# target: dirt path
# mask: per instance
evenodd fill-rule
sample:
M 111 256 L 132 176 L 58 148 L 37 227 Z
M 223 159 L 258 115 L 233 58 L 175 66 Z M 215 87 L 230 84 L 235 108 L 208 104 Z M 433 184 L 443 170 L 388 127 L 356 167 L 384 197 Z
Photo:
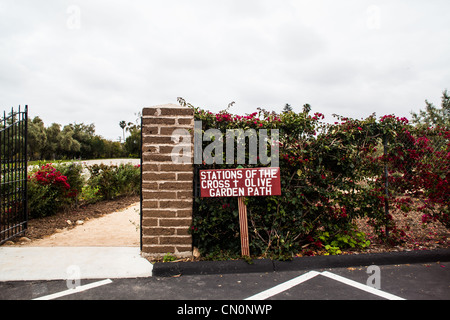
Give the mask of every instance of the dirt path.
M 37 239 L 30 241 L 20 242 L 16 244 L 20 246 L 61 247 L 74 247 L 78 246 L 97 247 L 113 247 L 118 246 L 123 247 L 140 246 L 140 236 L 139 225 L 140 221 L 139 208 L 139 202 L 131 205 L 126 208 L 103 216 L 98 218 L 86 220 L 78 220 L 83 224 L 77 225 L 77 221 L 70 221 L 71 225 L 75 223 L 76 227 L 69 229 L 59 229 L 57 233 L 47 236 L 42 239 Z

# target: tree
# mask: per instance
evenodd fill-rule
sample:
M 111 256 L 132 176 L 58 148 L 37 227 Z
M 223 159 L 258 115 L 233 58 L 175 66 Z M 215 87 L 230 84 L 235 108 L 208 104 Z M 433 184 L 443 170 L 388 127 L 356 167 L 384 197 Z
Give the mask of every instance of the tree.
M 87 159 L 93 158 L 93 154 L 99 150 L 94 146 L 93 140 L 96 136 L 95 135 L 95 125 L 93 124 L 86 125 L 82 123 L 75 123 L 67 125 L 73 130 L 73 138 L 80 143 L 80 150 L 74 155 L 78 158 L 82 158 Z
M 290 104 L 286 103 L 283 109 L 283 112 L 288 112 L 293 111 L 293 110 Z
M 120 123 L 119 124 L 123 131 L 123 140 L 125 143 L 125 129 L 127 126 L 126 122 L 124 121 L 120 121 Z
M 81 143 L 74 138 L 74 129 L 69 125 L 64 126 L 63 130 L 61 130 L 61 124 L 53 123 L 50 127 L 46 128 L 45 133 L 46 133 L 47 141 L 43 149 L 42 156 L 46 159 L 68 158 L 72 158 L 76 156 L 76 153 L 80 151 Z
M 126 156 L 137 158 L 141 157 L 140 156 L 141 133 L 141 132 L 140 128 L 134 128 L 130 130 L 131 135 L 127 138 L 125 142 L 124 147 L 126 154 Z
M 438 126 L 450 128 L 450 96 L 447 90 L 445 90 L 442 97 L 441 108 L 436 107 L 431 103 L 426 100 L 425 102 L 426 104 L 425 110 L 421 110 L 417 113 L 411 112 L 412 116 L 412 122 L 422 127 L 433 127 Z
M 44 149 L 43 147 L 42 157 L 45 159 L 55 159 L 57 156 L 58 147 L 59 143 L 58 139 L 59 139 L 58 135 L 59 136 L 61 129 L 61 125 L 56 123 L 53 123 L 50 127 L 46 128 L 45 132 L 46 134 L 47 139 Z
M 130 136 L 125 140 L 124 147 L 127 156 L 136 158 L 140 157 L 141 135 L 141 128 L 139 124 L 138 124 L 140 120 L 142 114 L 138 113 L 134 115 L 138 116 L 137 117 L 135 125 L 131 122 L 128 123 L 126 129 L 129 133 L 130 131 Z
M 52 123 L 49 127 L 45 127 L 43 120 L 38 116 L 28 121 L 28 154 L 30 160 L 79 159 L 92 159 L 115 158 L 132 155 L 139 158 L 140 150 L 140 119 L 141 115 L 138 112 L 136 123 L 121 121 L 120 125 L 124 132 L 125 138 L 125 131 L 129 131 L 131 136 L 126 139 L 121 143 L 108 140 L 100 136 L 95 134 L 95 124 L 74 123 L 63 126 L 57 123 Z M 23 139 L 17 134 L 5 136 L 2 132 L 1 140 Z M 0 122 L 0 128 L 11 123 L 14 119 L 9 118 L 6 122 Z M 5 154 L 12 151 L 6 149 L 3 150 Z M 18 146 L 18 143 L 11 143 L 9 145 Z
M 92 150 L 88 158 L 96 159 L 104 157 L 109 157 L 105 151 L 105 144 L 106 144 L 105 140 L 101 138 L 102 137 L 95 135 L 90 141 Z
M 40 159 L 44 150 L 47 140 L 46 130 L 43 122 L 37 115 L 35 118 L 28 122 L 28 136 L 27 140 L 29 157 L 31 160 Z
M 70 125 L 66 125 L 60 133 L 58 139 L 59 137 L 59 143 L 58 148 L 59 154 L 63 157 L 71 158 L 75 158 L 76 157 L 76 153 L 80 151 L 81 145 L 81 143 L 74 138 L 74 129 Z

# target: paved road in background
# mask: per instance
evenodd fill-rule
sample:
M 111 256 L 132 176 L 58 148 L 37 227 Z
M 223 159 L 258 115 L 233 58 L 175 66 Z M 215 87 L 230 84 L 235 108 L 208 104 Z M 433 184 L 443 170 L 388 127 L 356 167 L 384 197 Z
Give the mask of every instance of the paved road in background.
M 133 163 L 131 164 L 136 165 L 140 164 L 140 159 L 126 158 L 122 159 L 107 159 L 87 160 L 80 160 L 82 161 L 75 160 L 72 162 L 77 163 L 78 163 L 90 166 L 96 164 L 115 165 L 130 163 Z M 30 165 L 27 170 L 30 170 L 38 166 L 36 165 Z M 58 163 L 57 159 L 56 161 L 55 159 L 55 163 Z M 52 161 L 48 161 L 46 162 L 50 162 Z
M 76 160 L 72 161 L 75 163 L 79 163 L 87 165 L 101 164 L 102 163 L 106 165 L 116 165 L 128 163 L 133 163 L 131 164 L 136 165 L 140 164 L 140 159 L 126 158 L 122 159 L 107 159 L 87 160 L 82 160 L 80 161 Z M 36 166 L 29 166 L 29 170 L 30 169 Z M 57 159 L 56 161 L 55 159 L 55 163 L 58 163 Z M 50 162 L 52 161 L 48 161 L 46 162 Z
M 83 292 L 67 291 L 68 281 L 37 281 L 15 282 L 0 282 L 0 300 L 28 300 L 37 298 L 71 300 L 180 300 L 243 300 L 250 297 L 261 298 L 261 294 L 269 300 L 382 300 L 394 298 L 421 300 L 450 300 L 450 262 L 433 262 L 435 263 L 380 266 L 380 290 L 374 294 L 367 290 L 367 280 L 373 274 L 368 274 L 366 267 L 259 273 L 233 274 L 196 275 L 171 277 L 153 277 L 133 279 L 113 279 L 81 280 L 79 285 Z M 62 296 L 50 296 L 61 292 Z
M 140 159 L 136 159 L 126 158 L 124 159 L 105 159 L 91 160 L 79 161 L 79 163 L 83 163 L 87 165 L 100 164 L 102 163 L 106 165 L 118 165 L 124 163 L 131 163 L 135 165 L 140 164 Z

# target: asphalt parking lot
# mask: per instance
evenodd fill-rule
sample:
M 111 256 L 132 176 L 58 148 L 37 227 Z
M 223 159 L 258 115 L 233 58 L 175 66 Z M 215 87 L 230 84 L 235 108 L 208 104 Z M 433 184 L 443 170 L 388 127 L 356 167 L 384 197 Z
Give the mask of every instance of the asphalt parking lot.
M 236 301 L 250 299 L 271 301 L 276 300 L 394 300 L 398 299 L 415 300 L 450 300 L 450 262 L 437 262 L 376 266 L 375 271 L 367 267 L 327 268 L 310 270 L 256 273 L 234 273 L 199 275 L 178 275 L 167 277 L 158 276 L 126 279 L 99 279 L 81 280 L 76 284 L 65 280 L 43 281 L 16 281 L 0 282 L 0 300 L 30 300 L 34 299 L 57 300 L 176 300 L 185 308 L 190 303 L 182 304 L 183 301 L 203 300 Z M 372 288 L 377 285 L 379 289 Z

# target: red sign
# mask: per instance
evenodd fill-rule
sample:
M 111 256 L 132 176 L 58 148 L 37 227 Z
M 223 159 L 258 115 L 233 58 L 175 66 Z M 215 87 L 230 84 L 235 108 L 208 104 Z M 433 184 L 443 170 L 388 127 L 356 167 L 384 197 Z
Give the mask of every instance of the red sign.
M 280 174 L 280 168 L 276 167 L 268 167 L 266 168 L 230 169 L 216 170 L 200 170 L 200 177 L 201 197 L 236 197 L 259 196 L 266 196 L 281 195 Z

